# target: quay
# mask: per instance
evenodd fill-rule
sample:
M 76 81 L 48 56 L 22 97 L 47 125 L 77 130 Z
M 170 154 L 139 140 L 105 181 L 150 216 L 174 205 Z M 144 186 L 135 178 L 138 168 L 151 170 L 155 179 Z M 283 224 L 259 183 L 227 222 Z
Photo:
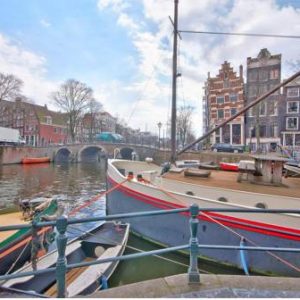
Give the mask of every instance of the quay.
M 200 274 L 201 282 L 198 284 L 189 284 L 187 274 L 181 274 L 172 276 L 145 281 L 99 291 L 87 297 L 90 298 L 169 298 L 223 298 L 300 298 L 300 293 L 299 278 L 256 276 L 222 275 Z

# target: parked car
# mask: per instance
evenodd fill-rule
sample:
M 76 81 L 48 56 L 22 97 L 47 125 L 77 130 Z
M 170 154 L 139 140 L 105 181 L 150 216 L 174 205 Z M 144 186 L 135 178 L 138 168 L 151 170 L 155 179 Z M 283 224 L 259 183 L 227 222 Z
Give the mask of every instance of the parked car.
M 103 132 L 99 134 L 96 134 L 96 141 L 101 141 L 115 143 L 124 143 L 125 141 L 124 137 L 122 135 L 110 132 Z
M 215 152 L 225 152 L 240 153 L 244 152 L 244 147 L 242 146 L 229 144 L 223 143 L 217 143 L 213 145 L 212 144 L 211 150 Z

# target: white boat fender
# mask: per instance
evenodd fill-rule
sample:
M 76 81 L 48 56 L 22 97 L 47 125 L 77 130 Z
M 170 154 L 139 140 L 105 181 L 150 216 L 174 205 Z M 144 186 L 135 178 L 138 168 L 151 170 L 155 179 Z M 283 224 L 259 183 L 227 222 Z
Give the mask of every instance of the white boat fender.
M 154 162 L 153 161 L 153 158 L 147 157 L 145 158 L 145 162 L 150 163 Z
M 98 258 L 105 252 L 105 248 L 101 246 L 96 246 L 98 247 L 95 247 L 94 253 L 97 258 Z

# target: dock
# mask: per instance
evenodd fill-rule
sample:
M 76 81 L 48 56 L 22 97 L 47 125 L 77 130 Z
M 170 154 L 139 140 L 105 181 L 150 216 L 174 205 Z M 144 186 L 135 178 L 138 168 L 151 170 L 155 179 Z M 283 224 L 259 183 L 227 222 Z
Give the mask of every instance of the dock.
M 214 275 L 200 274 L 200 284 L 189 284 L 187 274 L 182 274 L 145 281 L 99 291 L 88 297 L 89 298 L 176 298 L 263 298 L 300 298 L 300 293 L 299 278 L 276 277 L 256 276 L 224 275 Z

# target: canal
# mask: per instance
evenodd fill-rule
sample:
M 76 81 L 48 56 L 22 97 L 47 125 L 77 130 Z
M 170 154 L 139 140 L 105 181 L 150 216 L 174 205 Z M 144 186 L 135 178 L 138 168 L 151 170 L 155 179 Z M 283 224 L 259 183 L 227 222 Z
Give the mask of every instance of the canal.
M 51 197 L 58 200 L 65 209 L 66 213 L 72 209 L 79 206 L 104 190 L 106 186 L 105 181 L 105 161 L 97 163 L 63 164 L 11 165 L 0 166 L 0 212 L 13 211 L 18 210 L 18 202 L 23 199 L 33 199 L 43 197 Z M 116 271 L 109 281 L 109 286 L 116 286 L 144 280 L 187 272 L 189 262 L 189 258 L 183 254 L 175 253 L 171 253 L 160 257 L 150 257 L 121 262 Z M 148 251 L 154 249 L 158 249 L 158 246 L 149 243 L 132 234 L 131 234 L 125 254 L 141 251 Z M 239 270 L 234 269 L 222 268 L 216 264 L 199 261 L 199 267 L 202 273 L 237 274 L 242 274 Z M 80 212 L 80 216 L 103 216 L 105 213 L 105 199 L 103 197 L 92 206 Z M 75 234 L 74 230 L 69 234 Z

